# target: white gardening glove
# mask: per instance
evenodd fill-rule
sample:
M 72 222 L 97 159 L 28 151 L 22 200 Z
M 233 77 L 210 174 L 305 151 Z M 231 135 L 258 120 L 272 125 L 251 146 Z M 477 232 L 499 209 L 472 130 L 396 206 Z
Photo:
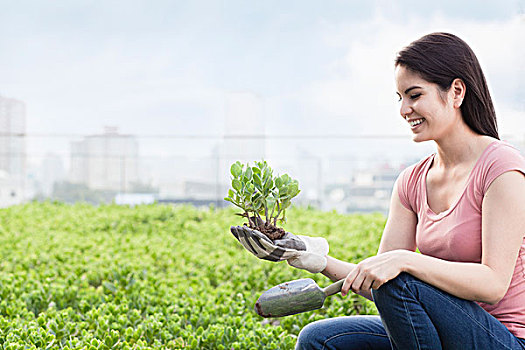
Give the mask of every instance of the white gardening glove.
M 259 231 L 251 229 L 246 226 L 232 226 L 231 231 L 237 240 L 250 252 L 258 258 L 273 261 L 281 261 L 286 260 L 288 264 L 294 267 L 307 270 L 312 273 L 318 273 L 325 269 L 327 262 L 326 256 L 329 250 L 328 242 L 323 237 L 314 237 L 295 235 L 287 232 L 283 238 L 273 241 Z

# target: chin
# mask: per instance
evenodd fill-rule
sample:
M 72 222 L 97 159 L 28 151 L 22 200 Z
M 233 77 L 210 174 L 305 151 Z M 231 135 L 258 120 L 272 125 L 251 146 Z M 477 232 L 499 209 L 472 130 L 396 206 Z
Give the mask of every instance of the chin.
M 420 135 L 415 134 L 414 136 L 413 134 L 413 138 L 412 138 L 414 142 L 419 143 L 424 142 L 432 140 L 431 139 L 423 137 Z

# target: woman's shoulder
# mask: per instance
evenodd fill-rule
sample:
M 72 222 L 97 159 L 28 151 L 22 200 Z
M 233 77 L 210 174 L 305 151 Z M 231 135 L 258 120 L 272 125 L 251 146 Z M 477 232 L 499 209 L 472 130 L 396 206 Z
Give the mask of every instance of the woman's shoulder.
M 478 185 L 480 186 L 482 194 L 483 192 L 484 194 L 492 182 L 500 175 L 508 171 L 518 171 L 525 174 L 525 159 L 518 149 L 511 144 L 505 141 L 501 141 L 497 140 L 490 144 L 484 152 L 479 162 L 479 166 L 475 170 L 475 176 L 479 181 Z
M 399 177 L 402 178 L 411 178 L 413 179 L 418 177 L 423 174 L 429 163 L 431 163 L 436 153 L 432 153 L 434 154 L 429 155 L 418 161 L 408 166 L 403 170 L 401 172 Z
M 485 158 L 493 160 L 510 160 L 525 161 L 525 159 L 519 150 L 515 146 L 510 143 L 506 141 L 496 140 L 487 147 L 487 151 L 485 153 Z
M 519 150 L 509 142 L 496 140 L 487 147 L 483 153 L 479 162 L 481 166 L 480 165 L 479 171 L 489 171 L 496 168 L 510 168 L 518 170 L 525 171 L 525 159 Z

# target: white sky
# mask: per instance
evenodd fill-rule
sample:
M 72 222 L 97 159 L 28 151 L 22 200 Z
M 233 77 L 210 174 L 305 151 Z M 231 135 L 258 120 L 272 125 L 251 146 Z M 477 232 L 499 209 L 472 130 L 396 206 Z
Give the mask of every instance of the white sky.
M 410 140 L 410 131 L 397 115 L 398 107 L 394 93 L 393 64 L 395 53 L 405 45 L 425 34 L 436 31 L 449 31 L 463 38 L 475 51 L 485 71 L 498 113 L 501 134 L 522 140 L 525 136 L 525 0 L 416 2 L 410 1 L 317 1 L 313 0 L 223 1 L 96 1 L 92 0 L 18 1 L 0 0 L 0 95 L 24 101 L 27 105 L 27 130 L 29 134 L 62 133 L 88 134 L 101 132 L 104 125 L 116 125 L 125 134 L 223 134 L 224 128 L 225 102 L 232 91 L 248 91 L 260 96 L 264 106 L 266 134 L 403 134 Z M 148 154 L 176 154 L 178 150 L 205 155 L 210 152 L 214 142 L 184 140 L 185 150 L 175 141 L 167 147 L 161 142 L 141 140 L 141 151 Z M 29 139 L 29 154 L 41 154 L 49 151 L 67 154 L 70 139 Z M 344 146 L 325 142 L 300 146 L 310 153 L 325 147 L 329 154 L 345 154 Z

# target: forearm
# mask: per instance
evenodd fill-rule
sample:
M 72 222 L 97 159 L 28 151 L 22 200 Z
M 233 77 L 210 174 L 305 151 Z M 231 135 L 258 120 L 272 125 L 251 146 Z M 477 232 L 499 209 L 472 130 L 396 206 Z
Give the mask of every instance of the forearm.
M 407 256 L 405 264 L 404 271 L 423 281 L 451 294 L 464 299 L 483 302 L 491 304 L 497 303 L 505 294 L 508 284 L 492 269 L 488 266 L 477 263 L 452 262 L 412 252 L 407 251 Z
M 335 282 L 344 278 L 355 268 L 356 264 L 345 262 L 334 258 L 327 255 L 327 264 L 325 269 L 321 273 L 327 277 L 334 282 Z M 371 291 L 363 291 L 358 294 L 372 301 Z

